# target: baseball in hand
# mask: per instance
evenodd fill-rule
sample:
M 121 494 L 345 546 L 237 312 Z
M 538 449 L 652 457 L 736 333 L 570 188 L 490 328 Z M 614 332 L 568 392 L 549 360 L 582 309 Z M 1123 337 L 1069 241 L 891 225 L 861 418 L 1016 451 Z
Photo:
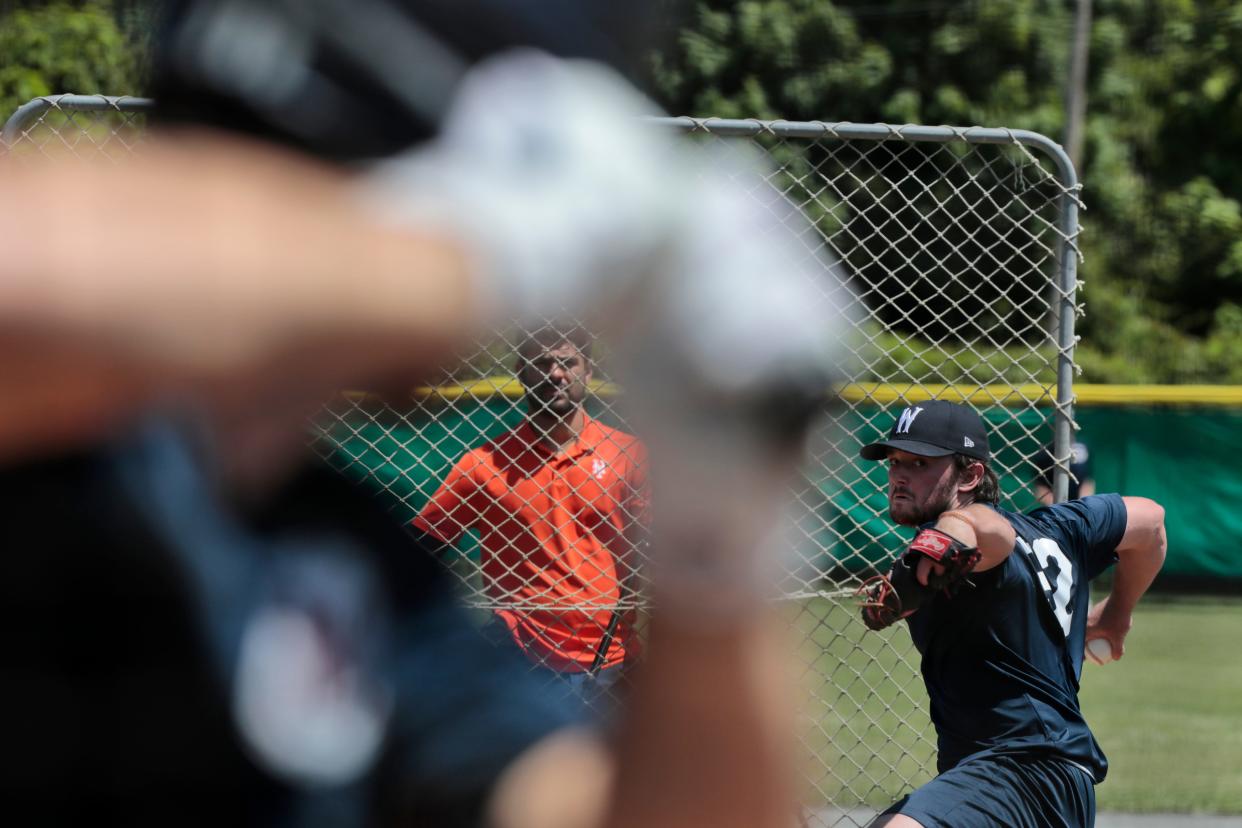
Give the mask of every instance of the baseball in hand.
M 1112 647 L 1109 641 L 1104 638 L 1096 638 L 1088 641 L 1086 645 L 1086 653 L 1095 663 L 1102 664 L 1115 660 Z

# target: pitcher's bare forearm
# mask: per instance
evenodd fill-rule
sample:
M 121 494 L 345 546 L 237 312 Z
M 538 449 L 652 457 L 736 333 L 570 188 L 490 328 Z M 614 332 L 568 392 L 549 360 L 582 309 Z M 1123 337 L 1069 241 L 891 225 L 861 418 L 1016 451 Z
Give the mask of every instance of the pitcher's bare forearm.
M 1127 510 L 1127 527 L 1122 540 L 1117 549 L 1118 558 L 1106 612 L 1128 618 L 1140 599 L 1153 582 L 1163 564 L 1167 550 L 1167 539 L 1164 522 L 1164 508 L 1146 498 L 1124 497 Z

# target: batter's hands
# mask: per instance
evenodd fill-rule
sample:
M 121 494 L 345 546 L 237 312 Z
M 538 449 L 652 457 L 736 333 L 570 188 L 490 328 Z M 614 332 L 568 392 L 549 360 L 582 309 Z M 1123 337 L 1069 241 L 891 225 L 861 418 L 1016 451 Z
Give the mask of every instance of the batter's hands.
M 658 353 L 640 372 L 670 374 L 669 366 L 683 369 L 673 382 L 679 396 L 686 396 L 686 381 L 729 395 L 795 380 L 821 394 L 838 367 L 844 310 L 853 300 L 822 250 L 822 239 L 766 176 L 769 171 L 737 147 L 727 154 L 690 147 L 673 129 L 641 120 L 660 111 L 620 77 L 598 65 L 556 59 L 536 52 L 517 52 L 486 61 L 468 74 L 437 143 L 375 167 L 361 196 L 389 223 L 440 228 L 464 241 L 483 289 L 481 312 L 503 320 L 574 316 L 602 317 L 602 327 Z
M 781 566 L 767 559 L 789 542 L 771 539 L 807 434 L 841 369 L 846 309 L 854 301 L 835 266 L 821 251 L 823 240 L 766 176 L 765 168 L 735 150 L 727 155 L 688 146 L 674 130 L 642 121 L 657 109 L 617 76 L 600 67 L 517 52 L 485 62 L 470 73 L 436 145 L 375 168 L 367 195 L 376 211 L 395 223 L 441 227 L 465 240 L 493 304 L 479 312 L 497 318 L 587 317 L 617 345 L 613 366 L 626 391 L 627 415 L 652 449 L 654 485 L 665 538 L 683 534 L 671 522 L 685 523 L 684 540 L 661 543 L 652 572 L 693 602 L 740 607 L 754 594 L 767 592 Z

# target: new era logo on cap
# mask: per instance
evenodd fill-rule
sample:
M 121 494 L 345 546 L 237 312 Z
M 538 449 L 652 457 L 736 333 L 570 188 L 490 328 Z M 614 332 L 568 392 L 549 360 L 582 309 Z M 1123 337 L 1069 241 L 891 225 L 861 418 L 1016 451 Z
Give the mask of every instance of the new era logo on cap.
M 971 407 L 941 400 L 930 400 L 905 408 L 897 417 L 887 439 L 864 446 L 859 453 L 864 460 L 885 460 L 889 449 L 896 449 L 923 456 L 936 457 L 959 453 L 985 461 L 990 459 L 987 433 L 981 417 Z

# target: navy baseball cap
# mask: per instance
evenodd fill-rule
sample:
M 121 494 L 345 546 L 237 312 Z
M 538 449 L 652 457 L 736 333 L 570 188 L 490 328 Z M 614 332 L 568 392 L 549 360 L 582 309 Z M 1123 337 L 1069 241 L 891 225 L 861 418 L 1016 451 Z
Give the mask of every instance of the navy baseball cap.
M 987 462 L 990 458 L 988 439 L 982 418 L 971 407 L 942 400 L 929 400 L 906 407 L 894 423 L 886 440 L 875 442 L 861 448 L 860 455 L 865 460 L 884 460 L 888 449 L 895 449 L 922 456 L 937 457 L 960 453 Z

